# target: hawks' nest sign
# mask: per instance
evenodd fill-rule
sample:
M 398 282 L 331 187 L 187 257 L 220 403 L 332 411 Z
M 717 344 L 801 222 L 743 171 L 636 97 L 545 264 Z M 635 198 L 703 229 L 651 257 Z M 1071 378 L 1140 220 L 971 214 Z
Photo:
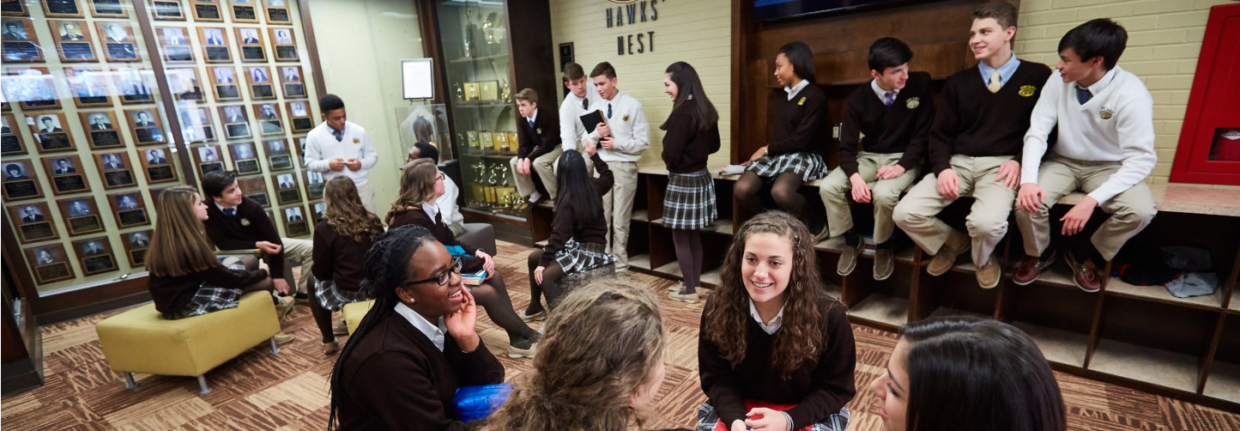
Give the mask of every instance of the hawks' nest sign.
M 637 25 L 658 20 L 659 16 L 657 7 L 660 0 L 607 0 L 618 5 L 614 7 L 608 7 L 605 15 L 607 28 Z M 646 31 L 617 36 L 618 55 L 633 55 L 654 51 L 654 31 Z M 662 0 L 665 4 L 667 0 Z

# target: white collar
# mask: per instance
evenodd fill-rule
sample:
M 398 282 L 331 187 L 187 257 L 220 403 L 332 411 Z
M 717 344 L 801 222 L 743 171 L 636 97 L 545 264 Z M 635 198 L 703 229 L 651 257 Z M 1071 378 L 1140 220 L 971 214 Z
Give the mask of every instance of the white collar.
M 438 325 L 434 325 L 424 317 L 407 306 L 403 303 L 399 303 L 394 307 L 395 311 L 403 317 L 412 325 L 427 337 L 436 347 L 439 351 L 443 352 L 445 339 L 446 328 L 443 317 L 439 317 Z
M 537 116 L 538 110 L 539 109 L 535 108 L 531 116 L 527 117 L 525 117 L 529 123 L 535 121 Z
M 809 81 L 803 78 L 799 83 L 794 86 L 789 87 L 787 86 L 784 87 L 785 91 L 788 93 L 787 100 L 791 100 L 804 88 L 809 85 Z
M 601 101 L 611 104 L 618 104 L 621 98 L 622 93 L 618 90 L 617 91 L 615 95 L 614 95 L 612 99 L 606 99 L 604 98 L 600 95 L 599 97 Z
M 436 205 L 435 201 L 430 201 L 428 202 L 424 202 L 422 205 L 423 210 L 428 214 L 433 221 L 436 216 L 439 212 L 438 206 Z
M 872 79 L 871 84 L 872 89 L 881 101 L 885 104 L 885 94 L 887 90 L 882 89 L 882 87 L 878 85 L 876 79 Z M 891 92 L 894 92 L 897 98 L 900 91 L 900 89 L 895 89 Z
M 1088 90 L 1094 97 L 1100 93 L 1114 80 L 1118 66 L 1117 66 L 1109 71 L 1100 79 L 1092 85 L 1084 88 Z
M 760 326 L 767 334 L 772 335 L 779 330 L 782 324 L 782 319 L 784 307 L 782 307 L 775 318 L 773 318 L 769 324 L 762 321 L 762 319 L 756 308 L 755 304 L 752 299 L 749 299 L 749 307 L 751 315 Z
M 215 206 L 222 211 L 223 213 L 225 209 L 236 209 L 237 207 L 238 206 L 230 207 L 224 207 L 220 205 L 212 199 Z

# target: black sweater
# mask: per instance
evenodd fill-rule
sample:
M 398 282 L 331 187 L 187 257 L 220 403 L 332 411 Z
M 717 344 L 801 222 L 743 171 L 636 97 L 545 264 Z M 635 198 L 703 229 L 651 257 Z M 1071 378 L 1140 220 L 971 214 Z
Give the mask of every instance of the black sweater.
M 721 145 L 717 121 L 704 131 L 690 121 L 690 110 L 695 108 L 692 104 L 697 101 L 686 101 L 669 115 L 667 122 L 668 126 L 662 142 L 663 146 L 662 158 L 666 165 L 669 172 L 678 173 L 692 173 L 706 169 L 708 156 L 718 151 Z
M 552 223 L 552 231 L 539 265 L 545 267 L 551 264 L 555 254 L 563 249 L 569 239 L 573 239 L 579 243 L 591 243 L 606 244 L 606 238 L 608 227 L 602 212 L 592 215 L 575 215 L 571 207 L 567 205 L 557 207 Z M 599 197 L 610 191 L 614 182 L 614 178 L 606 163 L 596 154 L 590 157 L 598 177 L 591 179 Z
M 453 234 L 451 230 L 442 220 L 442 211 L 436 214 L 433 218 L 421 208 L 398 212 L 389 226 L 389 230 L 398 227 L 408 225 L 417 225 L 428 229 L 438 242 L 446 246 L 459 246 L 463 248 L 467 256 L 461 256 L 462 264 L 462 272 L 475 272 L 483 268 L 485 260 L 475 256 L 478 248 L 460 242 Z
M 929 144 L 929 162 L 933 173 L 938 174 L 949 167 L 952 155 L 960 154 L 974 157 L 1011 156 L 1015 161 L 1020 162 L 1024 135 L 1029 128 L 1032 111 L 1039 97 L 1043 86 L 1051 74 L 1051 70 L 1043 64 L 1023 60 L 1015 72 L 997 93 L 991 93 L 976 66 L 958 72 L 947 79 L 944 92 L 943 106 L 938 109 Z
M 781 89 L 773 123 L 772 136 L 769 143 L 768 154 L 772 156 L 801 152 L 813 152 L 822 154 L 826 147 L 823 143 L 830 137 L 823 133 L 824 127 L 828 122 L 828 109 L 825 95 L 815 83 L 809 83 L 789 101 Z
M 255 242 L 265 241 L 282 246 L 281 238 L 270 218 L 258 203 L 247 197 L 243 197 L 242 203 L 238 206 L 233 216 L 227 216 L 212 202 L 207 202 L 209 219 L 204 222 L 205 230 L 215 246 L 221 250 L 256 249 Z M 279 254 L 266 256 L 266 260 L 272 274 L 276 274 L 276 277 L 283 277 L 284 249 Z
M 361 280 L 365 278 L 365 254 L 373 244 L 373 239 L 359 242 L 351 237 L 339 235 L 333 227 L 325 221 L 320 221 L 315 228 L 313 239 L 313 256 L 314 262 L 312 271 L 317 280 L 333 280 L 337 288 L 346 290 L 355 291 L 359 289 Z
M 847 99 L 847 109 L 840 134 L 840 166 L 848 176 L 857 173 L 856 155 L 859 149 L 873 153 L 904 153 L 897 164 L 907 171 L 913 169 L 925 155 L 930 129 L 934 119 L 933 97 L 930 74 L 923 72 L 911 72 L 904 88 L 897 93 L 895 101 L 891 106 L 887 106 L 878 98 L 870 84 L 859 87 Z
M 187 305 L 203 283 L 212 286 L 239 289 L 267 278 L 269 273 L 263 269 L 236 271 L 221 265 L 211 269 L 192 273 L 178 277 L 166 277 L 151 275 L 148 279 L 148 288 L 158 312 L 165 313 L 171 313 Z
M 554 150 L 555 147 L 561 145 L 561 140 L 559 132 L 559 124 L 555 116 L 556 112 L 539 109 L 536 115 L 533 128 L 531 128 L 527 119 L 523 117 L 518 120 L 518 159 L 528 158 L 534 159 Z
M 771 367 L 771 355 L 775 339 L 781 333 L 767 334 L 752 317 L 747 314 L 745 331 L 747 350 L 744 360 L 735 367 L 723 356 L 719 347 L 709 340 L 707 316 L 714 312 L 717 297 L 713 295 L 707 299 L 702 318 L 698 354 L 701 385 L 709 400 L 722 421 L 729 426 L 735 420 L 745 418 L 744 399 L 759 400 L 776 404 L 796 404 L 797 406 L 787 411 L 797 429 L 826 420 L 832 414 L 836 414 L 856 394 L 855 383 L 856 348 L 852 331 L 842 303 L 825 297 L 819 308 L 824 311 L 823 330 L 826 340 L 804 340 L 826 348 L 819 350 L 816 362 L 808 361 L 796 369 L 789 379 L 782 378 L 779 371 Z

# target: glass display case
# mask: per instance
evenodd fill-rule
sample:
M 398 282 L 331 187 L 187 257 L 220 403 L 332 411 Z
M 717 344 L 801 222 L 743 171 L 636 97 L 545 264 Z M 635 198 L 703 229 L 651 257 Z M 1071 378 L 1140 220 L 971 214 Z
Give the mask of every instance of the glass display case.
M 444 72 L 447 83 L 447 96 L 453 152 L 459 160 L 462 178 L 461 203 L 463 210 L 515 217 L 524 219 L 524 211 L 520 210 L 523 200 L 516 190 L 509 162 L 517 150 L 516 121 L 520 115 L 513 102 L 510 44 L 503 2 L 468 0 L 442 0 L 435 2 Z

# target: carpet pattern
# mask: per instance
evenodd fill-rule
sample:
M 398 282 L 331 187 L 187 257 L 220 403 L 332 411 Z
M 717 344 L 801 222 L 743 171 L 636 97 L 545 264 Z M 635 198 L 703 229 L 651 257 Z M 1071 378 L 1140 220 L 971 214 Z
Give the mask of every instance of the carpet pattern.
M 77 430 L 222 430 L 325 430 L 329 404 L 328 379 L 336 356 L 323 356 L 317 331 L 307 307 L 299 307 L 283 327 L 298 338 L 275 356 L 266 353 L 265 343 L 206 374 L 212 393 L 198 396 L 194 378 L 136 375 L 140 386 L 132 391 L 124 389 L 123 376 L 108 369 L 93 326 L 116 311 L 43 328 L 45 386 L 0 400 L 0 418 L 6 430 L 72 429 Z M 1067 405 L 1070 430 L 1240 430 L 1240 415 L 1234 414 L 1061 373 L 1056 373 Z M 705 399 L 698 382 L 696 351 L 701 304 L 691 305 L 667 300 L 663 292 L 677 281 L 631 273 L 628 278 L 659 293 L 669 334 L 666 378 L 647 423 L 650 428 L 691 427 L 698 407 Z M 848 406 L 853 413 L 852 430 L 880 430 L 875 397 L 868 390 L 869 381 L 883 372 L 897 338 L 894 333 L 856 325 L 858 395 Z M 496 263 L 508 277 L 506 281 L 515 307 L 522 310 L 529 301 L 526 256 L 533 249 L 501 242 Z M 505 351 L 508 337 L 480 311 L 479 329 L 487 346 L 499 354 Z M 531 366 L 530 360 L 512 360 L 500 355 L 510 380 L 528 372 Z

